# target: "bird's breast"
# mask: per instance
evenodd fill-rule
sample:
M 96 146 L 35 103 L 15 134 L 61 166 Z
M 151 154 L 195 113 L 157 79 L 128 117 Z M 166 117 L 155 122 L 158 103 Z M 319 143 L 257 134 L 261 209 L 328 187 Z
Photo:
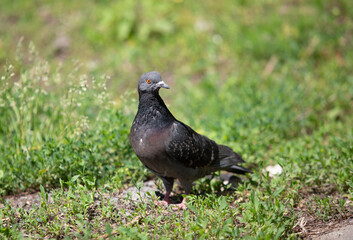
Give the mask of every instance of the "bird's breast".
M 142 160 L 143 159 L 158 158 L 158 155 L 164 152 L 166 138 L 167 138 L 170 126 L 162 128 L 155 128 L 152 126 L 145 125 L 139 126 L 134 126 L 133 124 L 130 134 L 130 141 L 133 149 L 138 157 Z

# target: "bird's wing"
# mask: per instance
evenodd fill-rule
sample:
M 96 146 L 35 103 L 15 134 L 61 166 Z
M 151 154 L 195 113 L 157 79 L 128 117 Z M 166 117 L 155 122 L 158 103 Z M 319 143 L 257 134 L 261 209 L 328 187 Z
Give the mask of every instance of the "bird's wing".
M 165 142 L 165 148 L 168 156 L 174 160 L 179 162 L 185 166 L 193 168 L 204 167 L 215 165 L 217 164 L 219 153 L 218 147 L 216 143 L 208 138 L 197 133 L 192 129 L 188 126 L 181 122 L 175 121 L 172 125 L 170 129 L 168 138 Z

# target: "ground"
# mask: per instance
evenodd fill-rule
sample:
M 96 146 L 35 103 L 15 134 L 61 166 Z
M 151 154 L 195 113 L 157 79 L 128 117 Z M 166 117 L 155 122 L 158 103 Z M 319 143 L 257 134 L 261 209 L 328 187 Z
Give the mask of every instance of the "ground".
M 312 201 L 313 196 L 318 197 L 323 194 L 322 191 L 332 191 L 332 189 L 303 189 L 303 196 L 305 196 L 296 206 L 294 210 L 300 216 L 299 219 L 293 228 L 293 232 L 298 233 L 298 236 L 303 239 L 315 239 L 319 240 L 334 239 L 352 239 L 348 237 L 353 233 L 353 206 L 347 198 L 347 207 L 343 212 L 335 211 L 328 221 L 321 221 L 312 209 L 305 203 Z M 102 214 L 98 207 L 103 203 L 102 199 L 108 199 L 113 203 L 114 211 L 121 212 L 127 212 L 134 211 L 136 206 L 136 202 L 143 201 L 149 205 L 154 204 L 154 200 L 150 196 L 159 195 L 160 191 L 158 190 L 154 180 L 145 181 L 139 188 L 135 187 L 114 191 L 109 194 L 104 194 L 97 198 L 90 204 L 89 213 L 91 220 Z M 10 204 L 14 208 L 21 208 L 28 212 L 35 206 L 39 207 L 43 201 L 42 197 L 39 192 L 25 192 L 14 195 L 5 196 L 4 200 Z M 138 217 L 130 218 L 126 217 L 122 222 L 115 223 L 117 226 L 121 224 L 125 225 L 140 224 L 142 217 Z M 182 214 L 181 212 L 190 210 L 179 210 L 171 206 L 161 212 L 166 215 L 171 214 Z M 345 197 L 337 193 L 331 192 L 333 199 L 343 199 Z M 48 202 L 52 204 L 54 203 L 50 192 Z M 153 215 L 153 209 L 147 208 L 149 213 Z M 0 204 L 0 209 L 4 208 L 4 204 Z M 236 202 L 242 200 L 237 198 Z M 6 218 L 2 221 L 6 223 Z M 103 234 L 102 237 L 108 237 Z M 118 234 L 113 232 L 112 234 Z

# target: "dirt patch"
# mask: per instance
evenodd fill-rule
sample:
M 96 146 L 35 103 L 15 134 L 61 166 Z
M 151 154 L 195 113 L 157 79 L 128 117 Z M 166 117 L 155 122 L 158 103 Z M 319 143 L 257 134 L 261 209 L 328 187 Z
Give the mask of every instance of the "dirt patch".
M 331 232 L 327 233 L 324 234 L 313 238 L 315 240 L 337 240 L 335 239 L 344 240 L 352 240 L 353 236 L 353 219 L 350 219 L 340 224 L 340 227 L 334 227 Z
M 328 186 L 323 188 L 304 188 L 299 195 L 302 197 L 295 206 L 295 212 L 298 217 L 298 221 L 293 229 L 296 232 L 304 239 L 320 239 L 320 236 L 337 231 L 341 228 L 353 224 L 353 202 L 346 196 L 338 193 L 335 188 L 331 186 Z
M 20 193 L 13 195 L 6 196 L 3 198 L 11 207 L 15 208 L 19 208 L 20 207 L 27 211 L 31 209 L 35 206 L 40 206 L 42 199 L 40 196 L 39 192 L 22 192 L 24 193 Z M 3 203 L 4 202 L 0 202 L 0 209 L 1 209 L 5 207 Z M 50 198 L 49 198 L 51 201 L 51 194 L 49 194 Z

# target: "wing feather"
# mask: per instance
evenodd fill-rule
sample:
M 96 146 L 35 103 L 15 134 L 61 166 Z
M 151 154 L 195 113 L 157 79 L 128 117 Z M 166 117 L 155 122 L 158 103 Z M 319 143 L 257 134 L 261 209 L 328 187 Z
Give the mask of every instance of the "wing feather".
M 193 168 L 204 167 L 212 165 L 217 165 L 218 158 L 218 147 L 216 143 L 208 138 L 197 133 L 192 129 L 188 126 L 180 121 L 175 121 L 170 129 L 169 137 L 165 147 L 167 154 L 173 159 L 179 162 L 185 166 Z

